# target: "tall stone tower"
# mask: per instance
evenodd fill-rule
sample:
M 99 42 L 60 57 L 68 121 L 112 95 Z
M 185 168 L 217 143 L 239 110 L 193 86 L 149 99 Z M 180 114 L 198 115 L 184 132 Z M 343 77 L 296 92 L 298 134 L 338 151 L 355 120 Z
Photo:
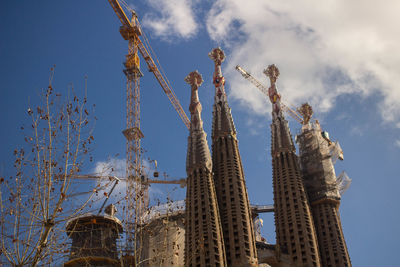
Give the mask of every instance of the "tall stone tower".
M 209 53 L 209 57 L 215 62 L 215 71 L 213 77 L 213 82 L 215 86 L 215 102 L 213 107 L 212 152 L 213 167 L 215 188 L 217 196 L 223 234 L 227 263 L 228 266 L 257 266 L 257 258 L 254 235 L 249 202 L 241 160 L 239 152 L 235 128 L 225 92 L 224 85 L 225 81 L 221 71 L 221 64 L 225 58 L 224 52 L 219 48 L 215 48 Z
M 330 141 L 328 135 L 323 135 L 320 125 L 317 120 L 315 123 L 310 123 L 303 125 L 301 134 L 297 136 L 297 141 L 299 145 L 300 161 L 305 186 L 311 206 L 311 209 L 317 234 L 322 266 L 351 266 L 350 260 L 342 229 L 341 222 L 339 214 L 340 196 L 337 185 L 335 173 L 330 154 L 330 150 L 335 144 Z M 302 109 L 312 110 L 308 104 L 303 104 Z
M 269 96 L 273 108 L 272 113 L 271 136 L 271 151 L 273 170 L 274 208 L 277 244 L 278 260 L 280 251 L 289 255 L 294 266 L 321 266 L 318 249 L 317 238 L 308 200 L 304 187 L 297 157 L 288 124 L 283 115 L 280 103 L 280 96 L 277 91 L 275 84 L 280 72 L 275 65 L 271 65 L 263 72 L 270 78 L 271 86 L 268 91 Z
M 187 175 L 186 216 L 185 249 L 185 266 L 189 267 L 206 266 L 215 266 L 226 267 L 226 262 L 222 232 L 212 172 L 212 162 L 201 117 L 201 112 L 202 108 L 198 96 L 198 88 L 203 82 L 201 75 L 196 71 L 190 73 L 184 80 L 191 85 L 191 101 L 189 109 L 191 114 L 191 118 L 190 133 L 188 139 L 187 161 L 186 165 Z

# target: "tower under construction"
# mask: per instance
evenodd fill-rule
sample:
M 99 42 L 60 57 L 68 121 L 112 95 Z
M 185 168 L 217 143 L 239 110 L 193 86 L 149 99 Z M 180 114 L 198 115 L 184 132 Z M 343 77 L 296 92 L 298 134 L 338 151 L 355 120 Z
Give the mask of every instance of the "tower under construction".
M 299 144 L 300 162 L 305 186 L 311 206 L 311 209 L 317 234 L 322 266 L 351 266 L 350 260 L 342 229 L 339 211 L 338 212 L 341 197 L 338 188 L 337 180 L 331 157 L 331 152 L 337 144 L 333 143 L 329 138 L 327 133 L 322 131 L 320 125 L 317 121 L 313 123 L 307 123 L 303 125 L 301 132 L 297 137 L 297 143 Z M 307 104 L 303 104 L 302 108 L 306 114 L 312 115 L 312 108 Z
M 226 254 L 227 266 L 257 266 L 257 255 L 249 201 L 242 164 L 239 152 L 236 131 L 224 88 L 225 80 L 222 75 L 221 64 L 225 58 L 224 52 L 219 48 L 215 48 L 209 53 L 209 57 L 214 61 L 215 67 L 213 77 L 213 81 L 215 88 L 215 101 L 213 107 L 212 142 L 212 156 L 215 188 L 217 197 Z
M 191 121 L 188 142 L 186 169 L 187 173 L 186 212 L 185 251 L 185 266 L 191 267 L 204 266 L 225 266 L 226 261 L 219 213 L 212 172 L 212 162 L 206 138 L 206 134 L 203 129 L 203 123 L 201 117 L 201 112 L 202 108 L 198 96 L 198 87 L 203 83 L 202 76 L 196 71 L 190 73 L 184 80 L 191 85 L 191 101 L 189 109 L 191 114 Z
M 86 214 L 73 218 L 67 222 L 66 229 L 66 233 L 71 239 L 71 245 L 69 259 L 63 266 L 65 267 L 94 266 L 115 267 L 120 266 L 120 262 L 117 244 L 117 241 L 124 230 L 122 224 L 114 215 L 115 211 L 115 205 L 111 205 L 106 208 L 105 214 Z

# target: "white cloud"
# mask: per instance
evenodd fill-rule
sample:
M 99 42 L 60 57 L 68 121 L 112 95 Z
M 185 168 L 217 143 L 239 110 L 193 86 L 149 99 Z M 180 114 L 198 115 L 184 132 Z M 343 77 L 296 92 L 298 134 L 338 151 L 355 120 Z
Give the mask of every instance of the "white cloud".
M 252 88 L 253 86 L 246 81 L 233 69 L 237 63 L 252 73 L 255 77 L 269 87 L 269 83 L 261 71 L 273 63 L 278 64 L 281 74 L 278 84 L 283 97 L 287 102 L 297 104 L 308 100 L 318 111 L 327 111 L 333 106 L 337 96 L 345 94 L 358 94 L 365 97 L 374 94 L 382 116 L 386 122 L 400 122 L 400 76 L 397 72 L 400 68 L 400 53 L 396 52 L 400 44 L 400 18 L 397 13 L 400 8 L 400 1 L 390 0 L 378 5 L 372 0 L 357 0 L 353 1 L 337 0 L 326 1 L 322 4 L 308 0 L 289 1 L 267 0 L 259 0 L 247 1 L 244 5 L 242 0 L 217 0 L 209 11 L 207 19 L 207 29 L 212 39 L 223 44 L 229 53 L 224 71 L 232 88 L 231 95 L 258 113 L 269 113 L 270 108 L 265 108 L 265 102 Z
M 395 145 L 400 148 L 400 139 L 398 139 L 395 141 Z
M 126 175 L 125 171 L 126 167 L 126 160 L 124 159 L 112 158 L 108 160 L 96 162 L 93 172 L 95 175 L 104 176 L 115 176 L 119 178 L 124 178 Z M 96 182 L 96 188 L 98 191 L 97 196 L 95 199 L 99 204 L 97 205 L 101 205 L 105 199 L 105 194 L 109 194 L 111 189 L 115 182 L 115 180 L 111 179 L 104 179 Z M 108 204 L 115 203 L 122 200 L 122 206 L 126 205 L 125 204 L 124 196 L 126 195 L 126 181 L 122 179 L 116 186 L 114 190 L 110 196 L 109 195 L 110 199 Z M 119 210 L 121 210 L 121 204 L 117 205 Z M 120 213 L 120 217 L 121 216 L 126 214 Z
M 193 1 L 189 0 L 148 0 L 148 2 L 154 9 L 158 11 L 157 13 L 153 12 L 145 15 L 142 21 L 143 26 L 151 28 L 156 35 L 168 40 L 174 35 L 183 38 L 189 38 L 196 34 L 198 29 L 198 26 L 195 19 L 193 11 Z
M 94 173 L 98 175 L 107 176 L 111 176 L 109 175 L 120 177 L 125 177 L 126 175 L 125 171 L 126 169 L 126 160 L 124 159 L 113 158 L 106 161 L 102 161 L 96 162 L 94 170 Z
M 121 179 L 121 180 L 117 185 L 111 195 L 112 201 L 120 200 L 124 198 L 126 194 L 126 185 L 127 185 L 125 177 L 126 177 L 126 159 L 112 158 L 108 160 L 96 162 L 93 172 L 95 175 L 108 177 L 111 176 L 115 176 Z M 97 187 L 99 189 L 98 198 L 103 200 L 104 196 L 104 192 L 108 193 L 111 189 L 114 184 L 114 180 L 107 178 L 99 181 Z M 143 169 L 146 174 L 151 177 L 154 171 L 152 162 L 143 159 L 142 162 Z M 161 191 L 152 187 L 149 187 L 149 198 L 151 199 L 157 195 L 159 196 L 164 194 Z
M 359 126 L 352 126 L 350 129 L 350 134 L 354 136 L 363 136 L 364 132 Z

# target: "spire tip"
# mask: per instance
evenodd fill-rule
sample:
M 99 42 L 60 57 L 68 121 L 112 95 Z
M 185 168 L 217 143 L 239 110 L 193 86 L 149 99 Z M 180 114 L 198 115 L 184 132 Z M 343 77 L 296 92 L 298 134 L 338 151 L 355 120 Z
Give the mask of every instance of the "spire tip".
M 211 52 L 209 52 L 208 56 L 214 61 L 216 65 L 221 65 L 221 64 L 225 59 L 225 55 L 223 51 L 220 47 L 216 47 L 218 48 L 214 48 Z
M 186 76 L 184 80 L 189 84 L 189 85 L 198 87 L 203 83 L 203 79 L 201 74 L 200 74 L 197 70 L 190 73 Z
M 271 82 L 271 86 L 274 86 L 276 82 L 276 81 L 280 74 L 279 70 L 276 66 L 275 64 L 271 64 L 273 65 L 269 65 L 267 69 L 264 70 L 264 74 L 268 76 L 269 77 Z

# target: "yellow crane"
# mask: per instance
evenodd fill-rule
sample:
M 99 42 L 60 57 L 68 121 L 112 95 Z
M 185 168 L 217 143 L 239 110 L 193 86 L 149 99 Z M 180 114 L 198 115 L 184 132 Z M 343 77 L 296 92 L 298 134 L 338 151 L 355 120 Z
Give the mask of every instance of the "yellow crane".
M 149 51 L 152 51 L 147 38 L 143 35 L 144 42 L 142 42 L 139 36 L 141 36 L 143 32 L 140 25 L 135 11 L 128 6 L 123 0 L 108 0 L 121 22 L 120 32 L 123 38 L 129 41 L 129 51 L 125 65 L 128 69 L 132 66 L 139 69 L 140 62 L 137 51 L 139 51 L 146 63 L 150 72 L 152 72 L 175 109 L 183 122 L 188 129 L 190 128 L 190 121 L 180 104 L 180 103 L 171 87 L 169 82 L 165 75 L 160 72 L 158 60 L 156 65 Z M 132 13 L 132 19 L 130 21 L 124 12 L 119 2 L 124 3 L 126 8 Z
M 150 53 L 152 50 L 141 28 L 136 12 L 128 6 L 124 0 L 108 0 L 114 11 L 121 22 L 120 33 L 124 39 L 128 41 L 128 53 L 126 57 L 124 72 L 127 78 L 127 98 L 126 109 L 127 115 L 126 128 L 123 132 L 127 140 L 126 157 L 127 196 L 126 215 L 125 221 L 126 225 L 126 246 L 127 254 L 134 256 L 134 260 L 138 262 L 137 244 L 140 243 L 135 236 L 138 231 L 137 226 L 141 224 L 141 219 L 144 212 L 148 205 L 148 184 L 142 183 L 140 178 L 142 169 L 141 160 L 141 152 L 140 141 L 144 136 L 140 128 L 140 77 L 144 75 L 140 70 L 140 61 L 138 53 L 140 53 L 145 61 L 150 72 L 152 72 L 180 117 L 189 130 L 190 122 L 181 106 L 166 77 L 160 72 L 161 68 L 159 63 L 154 61 Z M 120 3 L 133 14 L 129 20 Z

